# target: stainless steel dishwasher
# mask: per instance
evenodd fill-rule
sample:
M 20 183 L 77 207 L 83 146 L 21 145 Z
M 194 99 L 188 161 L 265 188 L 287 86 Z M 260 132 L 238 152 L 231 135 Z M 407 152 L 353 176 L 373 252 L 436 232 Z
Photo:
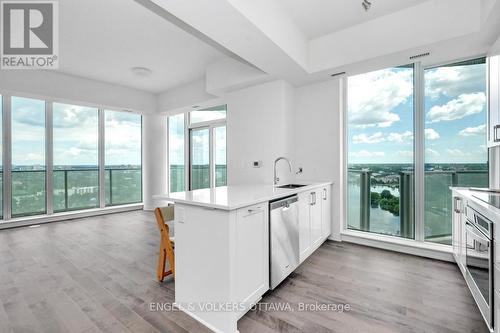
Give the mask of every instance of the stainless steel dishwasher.
M 269 203 L 270 225 L 270 288 L 273 289 L 281 283 L 299 264 L 299 232 L 298 209 L 298 196 L 294 195 L 286 198 L 276 200 Z

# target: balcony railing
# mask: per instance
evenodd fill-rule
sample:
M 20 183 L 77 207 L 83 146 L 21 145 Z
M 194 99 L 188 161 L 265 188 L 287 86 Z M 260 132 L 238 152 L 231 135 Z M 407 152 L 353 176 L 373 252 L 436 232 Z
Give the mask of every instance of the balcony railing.
M 97 168 L 81 168 L 77 169 L 53 170 L 53 206 L 54 212 L 60 212 L 95 208 L 99 207 L 99 173 Z M 46 213 L 46 170 L 12 170 L 12 216 L 16 217 L 42 214 Z M 141 168 L 110 168 L 105 170 L 105 202 L 107 206 L 142 202 L 142 183 Z
M 414 238 L 415 213 L 414 202 L 414 176 L 413 171 L 404 171 L 383 176 L 379 172 L 375 178 L 372 171 L 349 170 L 349 197 L 348 202 L 349 228 L 409 238 Z M 425 240 L 449 244 L 451 233 L 451 197 L 450 186 L 487 186 L 488 172 L 484 170 L 444 171 L 425 171 Z M 380 181 L 381 176 L 386 180 Z M 373 180 L 378 177 L 378 181 Z M 384 189 L 384 193 L 379 193 Z

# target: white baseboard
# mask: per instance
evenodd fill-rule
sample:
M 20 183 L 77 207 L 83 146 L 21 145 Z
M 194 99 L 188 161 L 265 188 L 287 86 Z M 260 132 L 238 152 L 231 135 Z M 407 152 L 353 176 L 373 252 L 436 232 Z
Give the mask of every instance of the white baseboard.
M 216 328 L 210 324 L 208 323 L 197 315 L 190 311 L 186 309 L 177 303 L 175 302 L 174 301 L 173 305 L 183 312 L 185 313 L 194 319 L 208 328 L 213 331 L 217 333 L 225 333 Z M 233 333 L 239 333 L 239 331 L 237 330 Z
M 337 241 L 337 242 L 341 242 L 342 240 L 341 234 L 337 233 L 332 233 L 328 238 L 328 240 Z
M 341 241 L 353 243 L 378 248 L 398 252 L 424 257 L 434 259 L 451 262 L 455 262 L 452 252 L 452 247 L 440 244 L 434 244 L 426 242 L 418 242 L 411 240 L 381 235 L 349 230 L 350 231 L 344 231 L 341 236 Z

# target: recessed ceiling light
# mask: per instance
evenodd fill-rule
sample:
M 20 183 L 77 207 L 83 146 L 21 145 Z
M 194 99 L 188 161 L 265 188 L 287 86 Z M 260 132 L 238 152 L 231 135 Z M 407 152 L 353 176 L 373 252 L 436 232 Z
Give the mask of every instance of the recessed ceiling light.
M 372 4 L 369 0 L 363 0 L 362 5 L 362 7 L 366 10 L 364 11 L 368 11 L 370 8 Z
M 133 73 L 138 76 L 143 77 L 147 77 L 151 75 L 152 74 L 152 70 L 148 68 L 144 67 L 135 67 L 131 68 L 132 73 Z

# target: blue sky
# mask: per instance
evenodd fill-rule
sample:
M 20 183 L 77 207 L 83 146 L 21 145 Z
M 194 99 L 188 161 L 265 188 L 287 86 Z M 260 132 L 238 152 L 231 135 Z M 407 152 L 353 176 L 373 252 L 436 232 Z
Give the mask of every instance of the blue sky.
M 350 77 L 348 92 L 348 133 L 349 163 L 413 163 L 413 70 L 409 68 L 392 68 Z M 426 163 L 485 163 L 487 160 L 485 132 L 486 114 L 486 98 L 485 91 L 486 71 L 485 64 L 478 65 L 443 67 L 425 70 L 425 133 Z
M 98 155 L 97 150 L 98 120 L 97 109 L 65 104 L 53 103 L 53 135 L 54 165 L 97 165 Z M 16 97 L 12 97 L 12 164 L 17 165 L 45 165 L 45 102 L 40 100 Z M 139 165 L 141 161 L 141 115 L 123 112 L 105 111 L 106 138 L 105 153 L 106 165 Z

